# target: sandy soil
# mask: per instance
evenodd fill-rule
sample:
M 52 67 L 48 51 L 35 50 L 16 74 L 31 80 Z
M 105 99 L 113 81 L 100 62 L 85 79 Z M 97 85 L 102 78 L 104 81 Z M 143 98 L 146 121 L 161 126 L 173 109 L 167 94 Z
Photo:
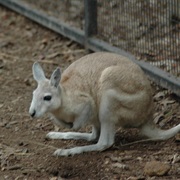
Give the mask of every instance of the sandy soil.
M 142 139 L 135 130 L 119 130 L 116 135 L 115 146 L 104 152 L 94 152 L 73 156 L 75 157 L 56 157 L 52 156 L 55 149 L 60 147 L 65 148 L 89 144 L 91 144 L 85 141 L 63 140 L 46 140 L 45 135 L 50 131 L 56 129 L 46 116 L 40 119 L 32 120 L 29 115 L 28 111 L 32 96 L 32 92 L 36 85 L 32 78 L 31 67 L 34 61 L 41 60 L 48 77 L 59 64 L 63 70 L 72 62 L 87 53 L 84 48 L 71 41 L 40 26 L 23 17 L 0 6 L 0 101 L 0 179 L 16 180 L 27 179 L 41 179 L 45 180 L 70 179 L 93 179 L 132 179 L 180 179 L 180 160 L 179 156 L 180 152 L 180 139 L 178 135 L 175 137 L 163 142 L 146 142 L 123 146 L 122 145 Z M 154 99 L 156 103 L 155 121 L 160 126 L 165 129 L 178 124 L 180 120 L 180 107 L 179 105 L 180 99 L 166 90 L 161 89 L 154 85 Z M 154 176 L 149 178 L 144 172 L 144 166 L 153 160 L 157 160 L 161 162 L 169 164 L 171 168 L 167 174 L 160 177 Z

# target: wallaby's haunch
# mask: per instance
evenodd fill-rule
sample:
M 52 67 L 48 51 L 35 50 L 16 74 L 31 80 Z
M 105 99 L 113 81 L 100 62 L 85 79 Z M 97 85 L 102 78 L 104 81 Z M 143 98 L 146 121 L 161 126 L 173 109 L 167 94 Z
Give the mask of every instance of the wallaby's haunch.
M 47 137 L 51 139 L 84 139 L 88 141 L 97 140 L 96 144 L 68 149 L 57 149 L 54 154 L 58 156 L 65 156 L 77 154 L 90 151 L 101 151 L 113 146 L 116 127 L 134 127 L 139 129 L 143 135 L 145 135 L 153 140 L 164 140 L 172 137 L 180 131 L 180 124 L 168 130 L 161 130 L 155 127 L 152 117 L 153 115 L 153 103 L 150 83 L 140 67 L 125 57 L 111 53 L 100 52 L 98 53 L 94 53 L 83 57 L 71 64 L 62 74 L 59 68 L 56 69 L 51 76 L 50 80 L 46 78 L 41 66 L 36 62 L 33 66 L 33 75 L 38 84 L 37 88 L 33 93 L 33 97 L 29 112 L 32 117 L 39 117 L 48 112 L 53 115 L 55 124 L 70 128 L 77 129 L 85 125 L 90 124 L 92 125 L 92 133 L 64 132 L 51 132 L 47 134 Z

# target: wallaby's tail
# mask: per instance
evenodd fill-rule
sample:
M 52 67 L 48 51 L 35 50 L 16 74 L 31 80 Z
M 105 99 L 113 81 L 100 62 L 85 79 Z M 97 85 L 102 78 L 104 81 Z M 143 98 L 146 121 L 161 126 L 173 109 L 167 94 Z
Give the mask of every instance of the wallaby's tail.
M 180 124 L 168 130 L 163 130 L 159 129 L 154 125 L 150 123 L 146 124 L 141 128 L 141 133 L 146 136 L 152 139 L 153 140 L 165 140 L 170 138 L 174 136 L 178 133 L 180 132 Z

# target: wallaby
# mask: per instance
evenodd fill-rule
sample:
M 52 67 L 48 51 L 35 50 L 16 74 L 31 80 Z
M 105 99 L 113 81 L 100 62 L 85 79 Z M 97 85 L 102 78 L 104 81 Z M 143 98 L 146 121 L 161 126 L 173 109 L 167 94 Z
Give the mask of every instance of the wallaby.
M 127 58 L 113 53 L 103 52 L 98 52 L 87 55 L 74 62 L 61 74 L 60 68 L 58 68 L 54 71 L 49 79 L 46 78 L 43 70 L 38 62 L 35 62 L 32 69 L 34 78 L 38 84 L 37 88 L 33 93 L 33 97 L 29 112 L 32 117 L 39 117 L 48 112 L 53 115 L 55 124 L 76 130 L 88 124 L 92 125 L 92 133 L 64 132 L 51 132 L 47 134 L 47 137 L 51 139 L 84 139 L 88 141 L 98 140 L 96 144 L 72 148 L 70 149 L 57 149 L 54 153 L 54 155 L 61 156 L 65 156 L 77 154 L 90 151 L 101 151 L 113 146 L 115 134 L 117 127 L 128 128 L 138 128 L 142 134 L 154 140 L 164 140 L 172 137 L 180 131 L 180 124 L 168 130 L 161 130 L 155 127 L 153 123 L 153 102 L 151 86 L 149 81 L 139 66 Z

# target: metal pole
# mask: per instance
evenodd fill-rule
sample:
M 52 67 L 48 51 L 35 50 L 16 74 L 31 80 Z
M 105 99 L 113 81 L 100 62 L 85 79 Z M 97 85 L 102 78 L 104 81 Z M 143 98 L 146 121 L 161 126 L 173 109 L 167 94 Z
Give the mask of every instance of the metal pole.
M 97 34 L 97 0 L 84 0 L 84 4 L 85 18 L 85 28 L 84 26 L 85 33 L 86 43 L 88 40 L 88 38 L 96 34 Z

